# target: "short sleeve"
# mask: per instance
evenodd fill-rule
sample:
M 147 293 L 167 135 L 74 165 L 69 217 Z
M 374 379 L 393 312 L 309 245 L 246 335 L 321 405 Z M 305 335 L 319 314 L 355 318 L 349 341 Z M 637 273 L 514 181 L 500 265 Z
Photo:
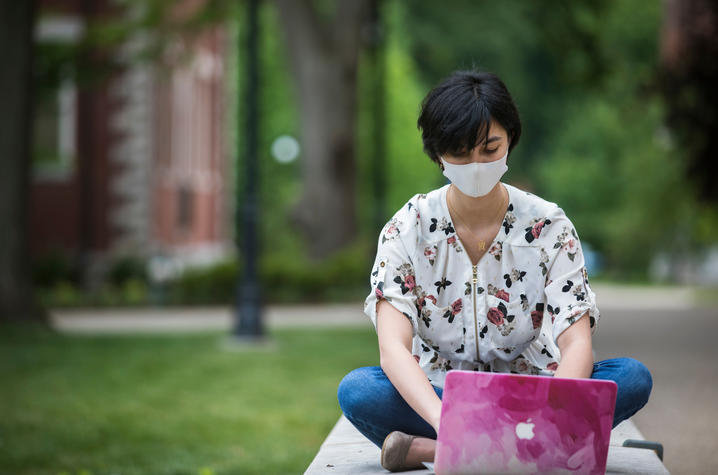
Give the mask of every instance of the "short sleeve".
M 553 340 L 558 348 L 557 340 L 560 334 L 587 312 L 592 336 L 595 332 L 600 316 L 596 301 L 596 297 L 589 285 L 588 278 L 584 257 L 579 238 L 574 226 L 559 207 L 551 218 L 551 225 L 547 230 L 544 250 L 551 257 L 547 270 L 545 292 L 546 309 L 551 317 Z
M 400 231 L 401 222 L 393 217 L 384 227 L 380 234 L 377 247 L 377 255 L 370 274 L 370 282 L 371 290 L 364 303 L 364 311 L 370 318 L 377 331 L 377 320 L 376 305 L 383 298 L 403 314 L 411 323 L 413 329 L 412 336 L 416 335 L 418 327 L 417 320 L 416 298 L 414 293 L 415 279 L 414 269 L 409 255 L 402 239 Z

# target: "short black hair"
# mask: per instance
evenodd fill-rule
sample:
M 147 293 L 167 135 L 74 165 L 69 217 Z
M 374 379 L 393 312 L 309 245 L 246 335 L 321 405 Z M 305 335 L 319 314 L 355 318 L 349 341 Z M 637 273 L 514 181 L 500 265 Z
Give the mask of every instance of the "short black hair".
M 521 134 L 521 124 L 518 111 L 508 90 L 499 77 L 492 73 L 474 70 L 455 71 L 431 90 L 423 100 L 417 126 L 421 130 L 424 150 L 433 161 L 440 163 L 439 156 L 446 153 L 457 155 L 472 149 L 481 142 L 487 140 L 491 119 L 495 120 L 506 130 L 509 141 L 509 153 L 517 144 Z M 484 138 L 477 141 L 480 136 Z

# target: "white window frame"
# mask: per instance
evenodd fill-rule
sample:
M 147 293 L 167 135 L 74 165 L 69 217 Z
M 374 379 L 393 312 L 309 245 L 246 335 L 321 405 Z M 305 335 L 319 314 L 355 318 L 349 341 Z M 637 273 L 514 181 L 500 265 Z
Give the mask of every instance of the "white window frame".
M 33 163 L 33 179 L 40 181 L 65 181 L 73 175 L 77 151 L 77 90 L 75 82 L 70 79 L 66 79 L 59 85 L 56 96 L 58 113 L 57 128 L 57 150 L 60 160 L 58 164 L 40 165 Z M 39 18 L 35 25 L 34 36 L 36 42 L 74 43 L 79 41 L 85 31 L 85 23 L 80 17 L 67 15 L 44 15 Z

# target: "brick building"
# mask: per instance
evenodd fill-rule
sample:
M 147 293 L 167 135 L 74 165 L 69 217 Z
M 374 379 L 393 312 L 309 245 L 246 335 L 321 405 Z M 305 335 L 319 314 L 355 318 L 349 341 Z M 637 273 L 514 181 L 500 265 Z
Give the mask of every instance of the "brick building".
M 128 256 L 157 260 L 158 256 L 174 270 L 189 265 L 209 263 L 233 253 L 231 183 L 225 136 L 226 91 L 224 81 L 226 37 L 221 27 L 213 27 L 188 40 L 178 39 L 172 43 L 163 57 L 147 62 L 132 59 L 144 43 L 139 34 L 106 54 L 121 67 L 95 81 L 81 85 L 70 79 L 62 80 L 56 90 L 37 101 L 35 124 L 35 150 L 29 209 L 29 235 L 31 254 L 36 258 L 58 251 L 81 263 L 87 282 L 99 281 L 114 260 Z M 42 0 L 34 33 L 37 43 L 43 45 L 66 45 L 79 42 L 93 19 L 115 12 L 108 1 Z M 102 59 L 92 67 L 102 66 Z

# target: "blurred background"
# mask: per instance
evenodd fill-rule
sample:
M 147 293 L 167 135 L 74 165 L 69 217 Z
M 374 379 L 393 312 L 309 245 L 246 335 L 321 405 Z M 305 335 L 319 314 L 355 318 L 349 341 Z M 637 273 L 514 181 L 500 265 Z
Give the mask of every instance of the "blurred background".
M 378 364 L 376 335 L 361 312 L 380 228 L 411 196 L 443 186 L 445 179 L 424 153 L 416 123 L 420 102 L 431 87 L 454 70 L 476 68 L 494 72 L 504 80 L 520 110 L 524 131 L 503 180 L 559 204 L 577 226 L 605 324 L 595 344 L 599 356 L 637 356 L 654 372 L 654 399 L 635 419 L 648 438 L 666 444 L 666 466 L 677 473 L 700 473 L 718 463 L 712 446 L 718 438 L 713 359 L 718 277 L 717 97 L 718 9 L 710 0 L 635 0 L 519 2 L 398 0 L 95 0 L 2 1 L 0 43 L 7 59 L 0 80 L 3 108 L 0 143 L 0 321 L 24 324 L 0 327 L 0 375 L 8 384 L 0 392 L 0 471 L 12 473 L 293 473 L 303 472 L 339 414 L 335 388 L 343 375 L 357 366 Z M 229 330 L 239 333 L 239 309 L 249 301 L 275 345 L 231 351 L 220 343 Z M 680 411 L 688 390 L 693 398 L 693 418 Z

